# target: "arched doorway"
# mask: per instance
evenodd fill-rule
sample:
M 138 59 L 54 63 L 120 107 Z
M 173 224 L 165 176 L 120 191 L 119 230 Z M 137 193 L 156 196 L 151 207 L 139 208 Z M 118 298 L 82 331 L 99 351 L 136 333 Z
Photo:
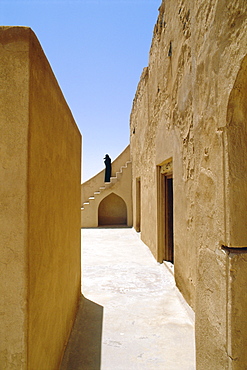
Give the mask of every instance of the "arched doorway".
M 114 225 L 127 225 L 127 208 L 126 204 L 123 199 L 119 196 L 113 193 L 111 193 L 111 194 L 104 198 L 99 205 L 98 210 L 98 224 L 99 226 Z

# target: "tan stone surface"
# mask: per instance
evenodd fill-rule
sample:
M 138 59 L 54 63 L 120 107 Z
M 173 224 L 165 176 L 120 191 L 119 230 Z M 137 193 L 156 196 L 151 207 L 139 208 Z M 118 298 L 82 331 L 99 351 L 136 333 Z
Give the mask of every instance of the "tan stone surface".
M 98 222 L 99 209 L 101 202 L 109 196 L 113 195 L 112 199 L 117 196 L 123 200 L 127 209 L 127 220 L 126 225 L 131 227 L 133 223 L 132 210 L 132 186 L 131 181 L 132 177 L 132 166 L 130 160 L 130 146 L 127 146 L 124 150 L 112 163 L 112 174 L 111 183 L 104 183 L 104 170 L 98 173 L 98 174 L 81 185 L 81 192 L 82 196 L 81 201 L 82 208 L 81 215 L 81 227 L 98 227 L 99 223 Z M 108 207 L 109 211 L 108 219 L 110 219 L 114 206 L 114 202 L 110 202 Z M 121 218 L 123 207 L 115 209 Z M 93 193 L 98 192 L 96 195 Z
M 104 179 L 105 169 L 104 169 L 91 178 L 83 183 L 81 189 L 81 199 L 82 203 L 88 200 L 89 197 L 93 195 L 94 191 L 95 191 L 104 185 Z M 114 160 L 112 160 L 112 176 L 116 176 L 116 172 L 119 171 L 120 167 L 124 165 L 125 165 L 126 162 L 130 160 L 130 145 L 128 145 L 118 157 Z M 102 167 L 103 165 L 103 157 L 102 159 Z
M 247 280 L 247 255 L 245 250 L 245 253 L 229 253 L 229 265 L 228 276 L 229 280 L 228 284 L 229 302 L 228 306 L 229 308 L 229 317 L 228 315 L 229 325 L 228 352 L 233 370 L 242 369 L 246 368 L 247 360 L 246 344 L 247 342 L 247 321 L 245 317 L 246 316 L 247 298 L 246 292 Z
M 228 158 L 229 172 L 227 180 L 227 196 L 226 201 L 228 201 L 229 213 L 228 218 L 229 230 L 227 230 L 229 240 L 228 245 L 239 247 L 247 246 L 247 220 L 246 216 L 247 202 L 247 163 L 246 158 L 247 144 L 246 137 L 247 127 L 246 123 L 247 109 L 247 57 L 246 55 L 241 64 L 237 77 L 230 95 L 227 114 L 227 131 L 226 131 L 228 150 Z
M 113 193 L 111 193 L 101 201 L 101 202 L 98 209 L 98 220 L 99 226 L 110 225 L 127 225 L 127 207 L 125 203 L 122 198 Z
M 0 190 L 0 246 L 1 250 L 0 279 L 0 291 L 1 295 L 0 304 L 0 369 L 25 369 L 27 364 L 26 330 L 27 320 L 27 262 L 26 257 L 27 235 L 27 195 L 28 147 L 27 143 L 28 133 L 28 107 L 29 101 L 28 92 L 29 76 L 28 53 L 28 33 L 20 33 L 15 29 L 0 28 L 0 83 L 1 87 L 0 112 L 0 155 L 1 159 L 0 170 L 1 185 Z
M 135 228 L 137 224 L 136 202 L 137 178 L 141 185 L 141 238 L 150 248 L 156 259 L 160 260 L 159 240 L 160 234 L 160 219 L 159 176 L 160 167 L 164 162 L 172 159 L 173 164 L 174 218 L 174 262 L 176 282 L 187 301 L 196 311 L 197 366 L 198 370 L 234 368 L 244 369 L 246 364 L 245 359 L 239 354 L 244 352 L 245 330 L 241 332 L 238 351 L 239 361 L 230 356 L 234 349 L 234 339 L 241 321 L 244 329 L 245 315 L 239 315 L 234 324 L 229 318 L 229 312 L 242 311 L 247 309 L 244 298 L 239 302 L 233 297 L 242 295 L 242 288 L 228 279 L 228 261 L 220 246 L 243 247 L 247 245 L 246 230 L 247 189 L 246 172 L 246 106 L 247 3 L 242 0 L 232 2 L 217 0 L 212 1 L 198 0 L 167 0 L 162 2 L 158 19 L 154 29 L 148 67 L 144 69 L 137 90 L 132 109 L 130 126 L 133 194 L 133 220 Z M 241 268 L 236 266 L 236 272 L 244 281 L 245 267 Z
M 46 58 L 36 37 L 28 27 L 0 28 L 0 41 L 1 47 L 0 64 L 4 97 L 1 101 L 0 115 L 1 119 L 1 169 L 2 190 L 1 199 L 1 249 L 3 272 L 1 279 L 1 296 L 5 297 L 1 305 L 1 347 L 0 362 L 3 369 L 57 369 L 74 320 L 80 292 L 80 202 L 81 136 Z
M 36 369 L 53 368 L 57 366 L 75 316 L 80 290 L 80 200 L 81 136 L 50 67 L 34 35 L 31 39 L 30 52 L 30 61 L 31 65 L 30 76 L 31 82 L 30 97 L 29 190 L 29 205 L 30 209 L 29 218 L 29 320 L 29 366 Z

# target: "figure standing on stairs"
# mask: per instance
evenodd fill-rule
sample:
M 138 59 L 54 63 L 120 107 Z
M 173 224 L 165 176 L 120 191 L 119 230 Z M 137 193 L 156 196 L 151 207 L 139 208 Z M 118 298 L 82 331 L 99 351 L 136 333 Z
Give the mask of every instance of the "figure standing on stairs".
M 111 159 L 108 154 L 106 154 L 104 159 L 105 167 L 105 182 L 110 182 L 111 172 Z

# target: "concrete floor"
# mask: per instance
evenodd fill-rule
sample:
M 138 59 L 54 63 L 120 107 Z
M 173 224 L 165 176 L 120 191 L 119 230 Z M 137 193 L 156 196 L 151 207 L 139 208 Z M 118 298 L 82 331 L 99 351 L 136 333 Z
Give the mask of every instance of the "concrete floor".
M 172 272 L 166 265 L 157 263 L 148 249 L 134 229 L 124 228 L 103 229 L 83 229 L 83 252 L 82 256 L 83 274 L 83 295 L 76 320 L 69 343 L 66 350 L 62 365 L 60 370 L 146 370 L 195 370 L 194 319 L 194 313 L 186 303 L 175 285 Z

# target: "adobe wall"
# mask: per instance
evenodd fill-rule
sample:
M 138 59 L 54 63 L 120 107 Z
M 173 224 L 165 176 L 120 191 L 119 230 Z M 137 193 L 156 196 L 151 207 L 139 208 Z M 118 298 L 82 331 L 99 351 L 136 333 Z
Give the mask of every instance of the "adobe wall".
M 143 71 L 133 104 L 130 126 L 131 134 L 131 158 L 133 165 L 132 173 L 133 179 L 133 199 L 135 203 L 135 180 L 140 177 L 141 187 L 141 238 L 150 248 L 156 259 L 160 261 L 158 246 L 158 221 L 157 176 L 158 166 L 171 158 L 173 163 L 174 209 L 175 214 L 174 223 L 175 263 L 176 281 L 190 305 L 195 308 L 196 262 L 196 255 L 194 223 L 194 195 L 195 191 L 194 176 L 194 136 L 192 106 L 192 69 L 191 46 L 189 3 L 167 1 L 162 4 L 157 22 L 154 31 L 149 57 L 149 65 Z M 135 226 L 135 204 L 133 203 L 134 213 L 133 217 Z M 171 44 L 171 55 L 169 56 L 170 46 Z
M 104 185 L 105 171 L 105 169 L 104 169 L 91 178 L 83 183 L 81 187 L 81 204 L 88 200 L 89 197 L 102 186 Z M 112 160 L 112 172 L 111 177 L 116 176 L 116 172 L 119 171 L 121 166 L 125 165 L 126 162 L 130 160 L 130 145 L 128 145 L 120 154 L 115 160 Z M 102 165 L 103 163 L 103 158 L 102 160 Z
M 157 245 L 158 236 L 159 200 L 157 196 L 157 172 L 164 161 L 172 158 L 173 166 L 174 201 L 174 266 L 177 285 L 196 313 L 196 331 L 197 369 L 243 369 L 246 363 L 244 344 L 246 340 L 245 319 L 246 301 L 243 296 L 246 277 L 246 260 L 243 249 L 239 253 L 228 253 L 228 247 L 247 247 L 246 228 L 246 141 L 246 80 L 242 79 L 246 72 L 247 36 L 247 3 L 243 1 L 219 1 L 167 0 L 162 2 L 158 19 L 155 26 L 148 67 L 143 71 L 133 104 L 130 126 L 131 136 L 131 153 L 133 180 L 133 217 L 135 226 L 136 179 L 141 178 L 141 237 L 159 261 L 159 251 Z
M 0 125 L 1 129 L 0 142 L 1 157 L 0 174 L 1 181 L 0 194 L 0 240 L 1 258 L 0 279 L 1 289 L 0 310 L 1 314 L 0 327 L 0 369 L 27 369 L 27 292 L 28 288 L 27 275 L 28 266 L 27 261 L 27 222 L 28 218 L 27 205 L 28 196 L 27 190 L 28 152 L 29 86 L 29 61 L 28 52 L 29 48 L 26 34 L 15 30 L 11 30 L 0 28 L 0 82 L 2 90 L 0 102 Z
M 99 225 L 98 221 L 99 207 L 100 203 L 107 197 L 112 194 L 113 194 L 121 198 L 125 203 L 127 210 L 127 226 L 133 226 L 132 203 L 132 186 L 131 181 L 132 177 L 132 166 L 130 162 L 130 146 L 128 145 L 123 151 L 112 163 L 112 173 L 111 183 L 107 185 L 104 182 L 104 174 L 105 170 L 103 170 L 93 177 L 81 185 L 81 205 L 83 209 L 81 211 L 81 227 L 85 228 L 90 227 L 98 227 Z M 107 208 L 110 214 L 113 208 L 115 208 L 116 203 L 114 202 L 108 204 Z M 119 202 L 117 208 L 119 214 L 122 214 L 123 209 L 119 209 Z M 101 187 L 105 187 L 105 189 L 100 191 L 97 195 L 93 193 L 99 191 Z M 83 205 L 83 203 L 89 201 L 88 205 Z M 94 199 L 89 200 L 89 197 L 93 197 Z M 114 179 L 112 179 L 113 177 L 118 177 Z
M 81 158 L 81 136 L 46 58 L 36 37 L 29 28 L 17 27 L 0 27 L 1 60 L 0 67 L 3 71 L 1 85 L 6 93 L 0 112 L 1 116 L 1 125 L 7 136 L 1 136 L 1 145 L 5 160 L 5 166 L 0 168 L 4 175 L 4 192 L 1 196 L 1 202 L 6 205 L 1 211 L 1 234 L 6 237 L 1 244 L 1 252 L 4 256 L 5 273 L 2 280 L 4 301 L 1 311 L 5 316 L 0 325 L 2 334 L 0 362 L 4 369 L 58 369 L 75 316 L 81 287 L 80 246 L 80 200 Z

